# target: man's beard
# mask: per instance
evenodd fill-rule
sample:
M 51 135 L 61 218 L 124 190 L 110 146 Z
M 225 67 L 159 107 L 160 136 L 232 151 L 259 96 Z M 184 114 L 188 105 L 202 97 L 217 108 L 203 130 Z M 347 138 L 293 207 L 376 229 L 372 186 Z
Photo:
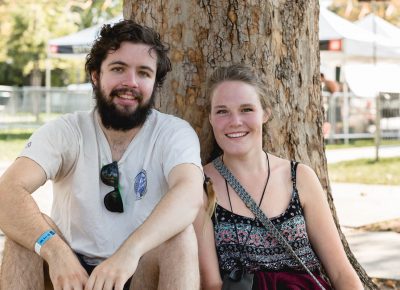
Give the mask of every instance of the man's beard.
M 105 95 L 100 88 L 100 83 L 99 85 L 94 87 L 94 91 L 96 103 L 96 107 L 98 110 L 102 123 L 106 129 L 111 129 L 121 131 L 127 131 L 134 128 L 137 128 L 143 125 L 151 111 L 154 104 L 155 95 L 154 92 L 148 102 L 142 104 L 143 97 L 133 90 L 127 88 L 111 90 L 110 95 L 110 100 L 107 99 Z M 117 108 L 115 104 L 111 102 L 113 98 L 124 92 L 131 92 L 133 96 L 137 98 L 138 103 L 137 107 L 133 112 L 129 112 L 128 109 L 123 111 Z

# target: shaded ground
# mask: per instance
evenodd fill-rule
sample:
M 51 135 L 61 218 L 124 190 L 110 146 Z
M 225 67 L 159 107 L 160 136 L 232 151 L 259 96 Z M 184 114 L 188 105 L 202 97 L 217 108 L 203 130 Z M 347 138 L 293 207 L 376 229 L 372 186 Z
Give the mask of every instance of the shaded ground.
M 373 278 L 373 282 L 378 286 L 378 289 L 383 290 L 400 290 L 400 281 L 396 280 L 383 279 L 379 279 Z
M 391 231 L 395 232 L 400 233 L 400 219 L 393 219 L 395 220 L 383 221 L 385 222 L 376 223 L 365 226 L 359 228 L 360 230 L 373 231 Z M 400 290 L 400 281 L 398 280 L 382 279 L 378 279 L 374 278 L 373 280 L 376 285 L 377 283 L 378 289 L 386 290 L 390 290 L 394 289 L 396 290 Z
M 371 224 L 361 227 L 360 227 L 357 229 L 368 231 L 391 231 L 395 232 L 400 233 L 400 219 L 395 219 L 387 221 Z

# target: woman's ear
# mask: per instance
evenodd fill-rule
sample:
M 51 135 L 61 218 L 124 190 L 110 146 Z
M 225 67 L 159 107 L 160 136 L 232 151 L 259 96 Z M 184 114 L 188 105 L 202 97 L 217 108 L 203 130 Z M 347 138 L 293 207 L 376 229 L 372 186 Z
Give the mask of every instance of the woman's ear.
M 271 109 L 270 108 L 266 108 L 264 111 L 263 118 L 263 123 L 265 123 L 269 120 L 272 113 Z

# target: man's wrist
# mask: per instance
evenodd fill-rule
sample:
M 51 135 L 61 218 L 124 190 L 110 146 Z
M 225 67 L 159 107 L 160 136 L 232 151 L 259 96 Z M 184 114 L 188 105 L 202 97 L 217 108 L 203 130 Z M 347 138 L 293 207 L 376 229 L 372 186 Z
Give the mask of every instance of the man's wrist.
M 43 245 L 56 235 L 56 233 L 53 229 L 45 231 L 40 237 L 39 237 L 35 243 L 34 248 L 35 252 L 40 256 L 40 252 Z

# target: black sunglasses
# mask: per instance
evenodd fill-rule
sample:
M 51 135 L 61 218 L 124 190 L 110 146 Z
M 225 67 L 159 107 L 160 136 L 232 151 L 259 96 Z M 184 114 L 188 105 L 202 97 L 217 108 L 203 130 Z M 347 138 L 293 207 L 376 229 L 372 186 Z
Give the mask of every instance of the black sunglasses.
M 114 190 L 108 193 L 104 198 L 104 204 L 107 209 L 112 212 L 117 212 L 121 213 L 124 211 L 123 206 L 121 195 L 118 187 L 119 185 L 119 173 L 117 160 L 113 162 L 106 165 L 101 168 L 100 176 L 101 180 L 105 185 L 114 187 Z

